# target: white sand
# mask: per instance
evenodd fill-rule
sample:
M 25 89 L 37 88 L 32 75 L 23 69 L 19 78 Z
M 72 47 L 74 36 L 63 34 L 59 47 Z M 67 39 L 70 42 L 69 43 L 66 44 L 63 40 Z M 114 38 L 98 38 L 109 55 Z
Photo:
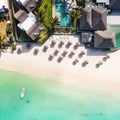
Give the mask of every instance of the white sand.
M 43 46 L 37 45 L 32 45 L 32 49 L 28 50 L 26 49 L 25 44 L 18 45 L 17 47 L 23 47 L 23 51 L 22 53 L 18 55 L 16 50 L 12 55 L 10 48 L 6 53 L 2 53 L 1 57 L 0 58 L 0 69 L 12 70 L 19 71 L 25 73 L 30 73 L 42 76 L 43 77 L 52 78 L 56 78 L 61 81 L 65 84 L 69 82 L 74 83 L 74 84 L 86 87 L 94 87 L 97 89 L 102 89 L 100 90 L 108 89 L 108 85 L 110 90 L 112 88 L 114 87 L 115 92 L 116 91 L 120 88 L 120 50 L 115 52 L 109 53 L 110 57 L 111 58 L 104 62 L 103 61 L 103 65 L 102 65 L 98 68 L 95 67 L 96 63 L 97 63 L 102 60 L 105 54 L 104 52 L 95 50 L 88 50 L 81 46 L 76 50 L 73 49 L 74 44 L 78 41 L 78 38 L 77 38 L 62 36 L 61 39 L 65 39 L 65 43 L 62 48 L 58 48 L 58 44 L 60 40 L 60 37 L 56 38 L 56 43 L 53 49 L 52 47 L 51 49 L 50 45 L 52 38 L 47 41 Z M 65 49 L 68 53 L 65 58 L 64 57 L 61 63 L 56 62 L 58 58 L 62 54 Z M 48 59 L 49 55 L 54 53 L 55 49 L 59 49 L 59 54 L 50 61 Z M 74 41 L 72 46 L 68 49 L 65 48 L 65 46 L 68 41 Z M 85 55 L 81 58 L 78 57 L 79 52 L 81 51 L 83 50 L 85 51 Z M 68 55 L 71 51 L 75 51 L 75 56 L 74 54 L 73 58 L 69 58 Z M 84 60 L 88 60 L 89 64 L 84 67 L 81 66 Z M 46 53 L 45 54 L 42 50 L 44 46 L 44 45 L 48 45 L 48 49 Z M 33 53 L 35 48 L 39 48 L 38 56 L 37 54 L 36 57 Z M 77 59 L 76 58 L 80 61 L 75 65 L 72 64 L 73 60 Z

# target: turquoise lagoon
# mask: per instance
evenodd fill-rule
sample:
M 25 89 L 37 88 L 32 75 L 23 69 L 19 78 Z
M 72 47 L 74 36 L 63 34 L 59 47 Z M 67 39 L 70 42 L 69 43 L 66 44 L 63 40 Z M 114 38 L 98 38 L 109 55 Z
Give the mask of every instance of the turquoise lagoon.
M 97 91 L 93 88 L 94 89 L 88 89 L 83 87 L 82 89 L 77 86 L 73 83 L 74 84 L 66 84 L 62 82 L 56 80 L 39 78 L 38 77 L 34 77 L 30 75 L 25 75 L 21 73 L 16 72 L 4 71 L 0 71 L 0 120 L 120 120 L 120 94 L 116 95 L 110 95 L 105 92 Z M 20 92 L 22 87 L 25 87 L 26 90 L 24 99 L 20 99 Z

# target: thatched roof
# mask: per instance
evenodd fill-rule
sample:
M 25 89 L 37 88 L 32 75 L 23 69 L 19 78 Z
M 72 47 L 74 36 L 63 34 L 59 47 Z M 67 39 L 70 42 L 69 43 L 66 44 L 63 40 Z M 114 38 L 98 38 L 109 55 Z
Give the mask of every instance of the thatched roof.
M 105 9 L 96 7 L 94 8 L 83 8 L 81 14 L 82 12 L 82 16 L 81 16 L 79 24 L 81 24 L 79 26 L 79 30 L 89 30 L 87 31 L 92 30 L 106 30 L 107 28 L 107 13 Z
M 36 7 L 42 0 L 24 0 L 26 1 L 21 4 L 30 12 L 33 11 Z
M 92 16 L 92 9 L 90 8 L 83 8 L 81 11 L 82 17 L 80 19 L 80 29 L 85 30 L 92 29 L 92 20 L 91 22 Z
M 100 31 L 96 31 L 94 34 L 94 48 L 111 48 L 115 47 L 115 42 L 116 44 L 115 37 L 115 33 L 107 31 L 108 30 L 102 31 L 98 30 Z
M 26 30 L 27 35 L 33 40 L 35 40 L 39 35 L 42 30 L 43 32 L 44 26 L 41 24 L 43 23 L 37 22 L 27 31 Z
M 19 22 L 23 22 L 28 16 L 28 15 L 24 10 L 20 10 L 14 15 L 15 17 Z
M 91 10 L 93 10 L 92 13 L 92 19 L 93 17 L 92 21 L 93 29 L 96 30 L 106 30 L 107 26 L 107 13 L 105 9 L 103 8 L 99 8 L 97 7 L 96 9 L 96 7 Z
M 109 0 L 110 2 L 109 8 L 117 10 L 120 10 L 120 0 Z

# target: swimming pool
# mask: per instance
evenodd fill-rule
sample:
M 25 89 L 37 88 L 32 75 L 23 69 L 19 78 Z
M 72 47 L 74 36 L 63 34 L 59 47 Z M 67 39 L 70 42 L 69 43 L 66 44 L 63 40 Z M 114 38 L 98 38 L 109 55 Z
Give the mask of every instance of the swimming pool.
M 120 25 L 110 25 L 110 30 L 111 32 L 115 32 L 116 34 L 116 48 L 120 47 Z
M 65 3 L 63 2 L 56 2 L 55 7 L 55 12 L 61 13 L 60 14 L 60 22 L 59 26 L 62 27 L 70 27 L 70 14 L 65 12 Z

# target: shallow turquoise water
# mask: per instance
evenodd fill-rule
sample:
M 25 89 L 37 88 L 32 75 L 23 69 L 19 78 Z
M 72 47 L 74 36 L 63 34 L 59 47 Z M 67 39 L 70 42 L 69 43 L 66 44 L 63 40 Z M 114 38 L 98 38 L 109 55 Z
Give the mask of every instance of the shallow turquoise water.
M 0 120 L 120 120 L 120 113 L 119 115 L 120 109 L 120 94 L 114 95 L 110 95 L 105 92 L 105 93 L 99 91 L 95 91 L 93 87 L 93 89 L 82 88 L 82 89 L 77 86 L 73 84 L 65 84 L 62 82 L 54 80 L 47 79 L 43 79 L 36 77 L 32 77 L 28 75 L 24 75 L 20 73 L 16 72 L 0 71 Z M 22 87 L 25 87 L 26 90 L 24 99 L 20 100 L 20 92 Z

